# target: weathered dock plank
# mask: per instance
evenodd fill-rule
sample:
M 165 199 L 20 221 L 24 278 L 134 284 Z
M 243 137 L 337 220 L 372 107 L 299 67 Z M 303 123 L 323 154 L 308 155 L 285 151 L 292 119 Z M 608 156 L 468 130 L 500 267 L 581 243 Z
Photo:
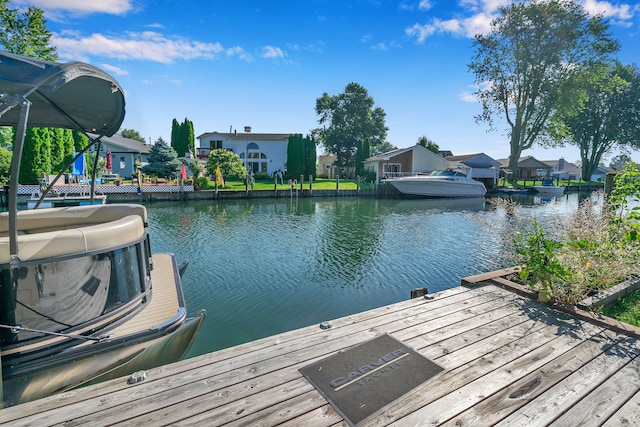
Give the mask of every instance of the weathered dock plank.
M 18 426 L 89 425 L 158 426 L 162 425 L 297 426 L 338 426 L 347 425 L 333 408 L 298 371 L 302 367 L 383 334 L 389 334 L 444 367 L 443 371 L 397 400 L 364 424 L 368 426 L 396 425 L 483 425 L 499 423 L 514 425 L 599 425 L 634 419 L 640 400 L 640 346 L 637 339 L 609 330 L 607 326 L 587 322 L 496 286 L 476 285 L 470 288 L 462 287 L 329 321 L 333 327 L 324 330 L 314 325 L 150 370 L 146 381 L 133 385 L 126 384 L 126 379 L 118 379 L 1 410 L 0 423 Z

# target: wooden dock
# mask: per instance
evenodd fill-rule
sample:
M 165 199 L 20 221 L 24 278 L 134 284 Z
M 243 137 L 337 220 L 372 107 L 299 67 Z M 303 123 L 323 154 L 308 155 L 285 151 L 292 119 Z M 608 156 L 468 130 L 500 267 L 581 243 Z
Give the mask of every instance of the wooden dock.
M 314 325 L 150 370 L 145 381 L 130 386 L 123 378 L 0 410 L 0 424 L 17 426 L 84 425 L 162 426 L 167 425 L 220 426 L 342 426 L 347 424 L 332 407 L 299 372 L 299 368 L 382 334 L 387 333 L 442 366 L 445 370 L 408 393 L 363 424 L 368 426 L 393 425 L 405 426 L 444 425 L 450 426 L 495 425 L 619 426 L 640 424 L 640 343 L 638 339 L 552 309 L 546 305 L 493 285 L 473 287 L 460 287 L 330 321 L 331 329 L 322 329 Z

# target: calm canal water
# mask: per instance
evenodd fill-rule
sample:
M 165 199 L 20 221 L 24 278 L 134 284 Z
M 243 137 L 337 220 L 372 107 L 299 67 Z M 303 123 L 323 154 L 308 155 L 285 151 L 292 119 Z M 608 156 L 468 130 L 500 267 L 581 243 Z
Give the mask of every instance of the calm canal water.
M 179 261 L 190 260 L 183 282 L 185 295 L 190 315 L 203 308 L 208 312 L 205 323 L 188 356 L 193 356 L 408 299 L 411 288 L 426 287 L 432 293 L 458 286 L 461 278 L 502 267 L 498 254 L 503 237 L 485 224 L 498 224 L 504 220 L 503 214 L 483 199 L 461 200 L 385 200 L 366 198 L 309 199 L 305 198 L 162 203 L 148 205 L 153 252 L 174 252 Z M 525 195 L 518 199 L 527 214 L 543 223 L 565 218 L 573 212 L 584 195 L 572 194 L 547 201 Z

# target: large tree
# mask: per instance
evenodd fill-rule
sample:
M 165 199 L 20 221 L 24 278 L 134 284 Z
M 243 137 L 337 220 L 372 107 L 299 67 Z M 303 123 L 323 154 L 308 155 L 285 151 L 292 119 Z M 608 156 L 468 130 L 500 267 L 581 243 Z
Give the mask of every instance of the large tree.
M 423 135 L 418 139 L 417 144 L 422 146 L 426 148 L 436 154 L 439 154 L 439 148 L 438 144 L 437 144 L 429 138 Z
M 607 66 L 594 68 L 581 73 L 571 89 L 582 92 L 583 98 L 578 107 L 558 111 L 554 118 L 556 138 L 578 147 L 580 152 L 582 175 L 583 180 L 589 180 L 604 157 L 614 151 L 640 147 L 640 73 L 636 67 L 622 64 L 617 61 Z
M 43 174 L 50 174 L 52 169 L 51 156 L 51 132 L 54 129 L 44 128 L 27 128 L 20 168 L 19 177 L 19 182 L 23 184 L 36 184 Z
M 345 92 L 331 96 L 325 92 L 321 97 L 316 99 L 316 113 L 319 117 L 318 122 L 324 128 L 315 130 L 311 133 L 317 136 L 324 147 L 326 152 L 337 156 L 336 165 L 340 167 L 355 167 L 355 157 L 358 146 L 368 139 L 371 149 L 385 142 L 388 128 L 384 125 L 386 115 L 383 109 L 379 107 L 374 107 L 374 101 L 365 88 L 356 83 L 349 83 L 345 88 Z
M 188 151 L 195 155 L 195 141 L 193 123 L 186 117 L 182 123 L 180 123 L 174 118 L 172 123 L 171 140 L 171 145 L 177 153 L 179 157 L 184 157 L 187 151 Z
M 173 178 L 177 177 L 182 164 L 177 158 L 177 155 L 174 149 L 168 145 L 161 136 L 150 149 L 148 159 L 148 164 L 141 169 L 142 173 L 151 176 L 156 176 L 162 178 Z
M 468 68 L 474 73 L 478 89 L 475 93 L 482 105 L 482 112 L 475 120 L 487 122 L 492 129 L 496 115 L 506 120 L 510 143 L 509 169 L 517 176 L 517 164 L 522 152 L 532 147 L 546 131 L 550 115 L 558 106 L 575 104 L 578 94 L 565 89 L 575 75 L 599 62 L 608 60 L 608 56 L 619 49 L 619 43 L 609 35 L 607 22 L 600 16 L 591 17 L 577 2 L 567 0 L 550 0 L 544 1 L 513 3 L 509 6 L 500 8 L 500 16 L 492 21 L 490 34 L 476 36 L 473 44 L 475 53 Z
M 9 0 L 0 0 L 0 44 L 4 50 L 9 52 L 39 59 L 51 61 L 57 61 L 58 57 L 55 46 L 51 46 L 50 41 L 52 33 L 46 28 L 46 21 L 44 18 L 44 13 L 41 9 L 31 6 L 25 12 L 21 12 L 17 9 L 11 9 L 7 7 Z
M 126 138 L 135 140 L 140 142 L 144 144 L 146 144 L 146 140 L 137 130 L 131 129 L 121 129 L 120 134 L 123 138 Z
M 0 0 L 0 47 L 9 52 L 39 59 L 53 61 L 58 61 L 56 47 L 50 45 L 51 33 L 47 28 L 43 10 L 31 6 L 23 13 L 16 9 L 7 8 L 8 0 Z M 51 170 L 51 134 L 49 129 L 28 129 L 25 139 L 20 165 L 19 179 L 23 184 L 36 183 L 42 173 L 49 174 Z
M 244 179 L 248 171 L 244 167 L 243 162 L 238 155 L 230 151 L 224 150 L 212 150 L 206 164 L 206 170 L 207 176 L 215 176 L 217 168 L 220 168 L 220 171 L 223 176 L 224 180 L 231 179 Z
M 296 178 L 302 175 L 306 177 L 310 175 L 316 176 L 315 164 L 316 166 L 316 144 L 312 137 L 308 136 L 304 137 L 300 134 L 294 134 L 289 136 L 289 139 L 287 147 L 287 173 L 289 177 Z

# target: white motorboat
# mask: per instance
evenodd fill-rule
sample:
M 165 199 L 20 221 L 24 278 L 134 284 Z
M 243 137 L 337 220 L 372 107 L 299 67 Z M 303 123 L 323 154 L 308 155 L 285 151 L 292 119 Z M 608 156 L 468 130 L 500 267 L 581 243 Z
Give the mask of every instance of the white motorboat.
M 383 181 L 392 185 L 399 191 L 404 194 L 414 196 L 449 198 L 482 197 L 486 194 L 486 188 L 482 182 L 472 179 L 469 175 L 456 170 L 448 170 L 435 171 L 427 175 L 421 175 L 407 176 L 387 179 Z
M 555 197 L 562 196 L 566 190 L 564 186 L 555 186 L 552 180 L 543 180 L 542 185 L 537 185 L 533 187 L 541 196 L 546 197 Z
M 133 382 L 143 380 L 142 370 L 177 361 L 185 355 L 197 335 L 204 318 L 204 311 L 188 318 L 182 289 L 181 270 L 173 254 L 151 254 L 146 210 L 144 206 L 132 204 L 95 205 L 91 199 L 88 205 L 17 211 L 18 174 L 26 127 L 65 127 L 100 136 L 89 139 L 90 145 L 99 144 L 102 136 L 113 135 L 119 128 L 125 115 L 123 90 L 114 79 L 99 69 L 83 63 L 54 64 L 0 51 L 0 126 L 16 126 L 8 199 L 8 212 L 0 213 L 0 344 L 2 405 L 8 406 L 44 397 L 83 385 L 114 378 L 132 376 Z

